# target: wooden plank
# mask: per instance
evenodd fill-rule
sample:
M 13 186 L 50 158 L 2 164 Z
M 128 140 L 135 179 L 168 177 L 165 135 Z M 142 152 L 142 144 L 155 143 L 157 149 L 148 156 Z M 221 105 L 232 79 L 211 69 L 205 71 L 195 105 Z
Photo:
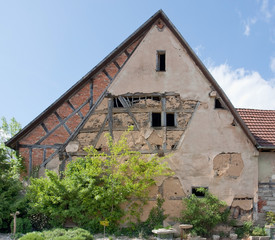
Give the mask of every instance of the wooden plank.
M 72 103 L 68 100 L 67 99 L 67 103 L 74 112 L 75 110 L 75 108 Z M 84 117 L 80 111 L 78 113 L 81 118 L 83 119 Z
M 108 117 L 109 129 L 110 135 L 113 139 L 113 118 L 112 113 L 113 105 L 113 101 L 111 97 L 109 100 L 108 98 Z
M 113 79 L 108 73 L 105 69 L 102 71 L 106 76 L 107 76 L 111 83 L 113 80 Z
M 32 150 L 30 147 L 29 152 L 29 178 L 31 176 L 32 170 Z
M 119 99 L 123 106 L 126 110 L 129 115 L 132 119 L 137 129 L 140 130 L 139 125 L 134 115 L 131 111 L 129 106 L 127 102 L 123 97 L 119 96 Z
M 91 82 L 90 85 L 90 110 L 92 108 L 93 104 L 93 82 Z
M 65 121 L 62 125 L 66 130 L 69 134 L 70 135 L 71 135 L 71 131 L 70 130 L 66 124 Z M 62 122 L 63 119 L 61 118 L 59 114 L 55 111 L 54 113 L 58 119 L 60 121 L 58 122 Z
M 43 121 L 41 124 L 41 126 L 44 130 L 47 134 L 49 132 L 45 124 L 44 123 Z
M 33 149 L 34 148 L 43 149 L 47 149 L 52 148 L 57 149 L 61 147 L 62 145 L 62 144 L 46 145 L 41 145 L 35 144 L 31 145 L 25 144 L 19 144 L 19 147 L 22 148 L 29 148 Z
M 36 144 L 40 144 L 42 142 L 51 134 L 57 129 L 64 123 L 73 116 L 81 110 L 81 108 L 85 106 L 90 100 L 91 99 L 87 99 L 84 103 L 77 108 L 77 109 L 64 119 L 58 124 L 50 131 L 43 137 L 38 141 L 37 140 Z

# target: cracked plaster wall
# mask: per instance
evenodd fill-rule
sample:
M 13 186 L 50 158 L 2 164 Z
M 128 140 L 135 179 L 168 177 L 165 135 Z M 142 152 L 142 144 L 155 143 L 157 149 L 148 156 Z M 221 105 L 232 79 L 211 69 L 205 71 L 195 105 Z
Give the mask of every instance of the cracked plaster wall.
M 201 186 L 208 187 L 210 191 L 231 206 L 235 198 L 250 198 L 257 203 L 258 171 L 257 173 L 258 159 L 257 151 L 248 139 L 242 129 L 238 126 L 232 126 L 233 116 L 229 111 L 222 109 L 214 109 L 214 98 L 208 95 L 213 90 L 208 81 L 167 27 L 159 32 L 154 25 L 144 38 L 132 56 L 110 86 L 109 91 L 113 96 L 117 96 L 129 93 L 155 93 L 176 92 L 181 98 L 181 107 L 169 100 L 166 107 L 172 110 L 179 109 L 179 115 L 186 114 L 181 123 L 185 126 L 181 133 L 171 131 L 166 137 L 168 145 L 176 140 L 178 145 L 172 156 L 167 160 L 179 181 L 184 195 L 190 194 L 192 186 Z M 142 150 L 150 150 L 150 141 L 156 142 L 161 145 L 163 141 L 163 130 L 154 130 L 149 125 L 149 117 L 148 112 L 152 109 L 161 109 L 155 101 L 147 104 L 141 102 L 134 115 L 141 128 L 141 131 L 134 130 L 129 137 L 132 144 Z M 242 159 L 242 171 L 237 166 L 238 174 L 233 177 L 227 174 L 217 176 L 213 161 L 221 153 L 229 154 L 236 153 L 238 157 Z M 96 132 L 88 137 L 82 134 L 95 131 L 91 127 L 103 124 L 106 114 L 99 111 L 106 111 L 108 105 L 105 99 L 96 112 L 100 117 L 94 119 L 94 123 L 86 123 L 81 133 L 75 139 L 80 142 L 80 147 L 93 142 L 97 137 Z M 156 72 L 156 50 L 166 50 L 166 72 Z M 179 207 L 175 201 L 171 199 L 164 204 L 166 211 L 174 215 Z M 189 99 L 199 104 L 197 108 L 192 108 L 195 113 L 184 111 L 190 104 Z M 104 147 L 107 141 L 100 135 L 96 147 Z M 118 122 L 124 123 L 120 116 L 115 116 L 115 128 L 121 127 Z M 121 132 L 114 129 L 114 139 L 118 138 Z M 108 132 L 108 120 L 103 131 Z M 151 201 L 149 206 L 154 205 Z

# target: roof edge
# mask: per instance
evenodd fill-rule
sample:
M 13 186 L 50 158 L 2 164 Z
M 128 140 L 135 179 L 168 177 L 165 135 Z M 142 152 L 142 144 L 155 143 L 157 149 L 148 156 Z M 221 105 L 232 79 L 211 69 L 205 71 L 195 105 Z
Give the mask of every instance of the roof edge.
M 5 145 L 13 149 L 16 149 L 16 143 L 26 135 L 45 119 L 48 115 L 52 113 L 52 111 L 59 107 L 63 102 L 69 98 L 76 92 L 85 84 L 89 81 L 91 81 L 94 75 L 101 71 L 107 63 L 108 63 L 124 50 L 139 37 L 146 33 L 154 22 L 163 15 L 165 15 L 163 11 L 160 9 L 144 23 L 137 29 L 117 47 L 93 68 L 87 73 L 85 75 L 60 97 L 28 124 L 19 132 L 9 140 L 5 142 Z

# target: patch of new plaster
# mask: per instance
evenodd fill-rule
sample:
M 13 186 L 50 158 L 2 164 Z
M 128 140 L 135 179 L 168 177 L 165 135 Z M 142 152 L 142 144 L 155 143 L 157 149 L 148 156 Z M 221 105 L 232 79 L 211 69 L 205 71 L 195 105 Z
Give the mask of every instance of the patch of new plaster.
M 253 203 L 252 199 L 234 199 L 232 203 L 231 207 L 240 207 L 242 209 L 247 211 L 252 209 L 253 207 Z
M 47 163 L 46 168 L 47 169 L 53 171 L 57 173 L 59 173 L 59 166 L 61 162 L 62 161 L 60 161 L 58 156 L 54 157 L 51 161 Z
M 174 219 L 180 217 L 181 213 L 181 212 L 183 209 L 183 205 L 182 200 L 165 200 L 165 202 L 163 204 L 164 213 L 169 215 L 169 217 Z
M 84 129 L 99 129 L 103 123 L 106 117 L 106 114 L 93 114 L 86 123 L 83 128 Z
M 69 143 L 66 147 L 66 152 L 71 153 L 77 152 L 79 148 L 79 142 L 77 141 L 73 141 L 69 142 Z
M 80 133 L 78 134 L 76 139 L 79 143 L 80 144 L 79 149 L 83 149 L 83 147 L 84 147 L 92 145 L 93 142 L 97 134 L 98 133 Z
M 220 153 L 222 154 L 218 154 L 213 160 L 213 169 L 215 172 L 215 176 L 220 177 L 218 176 L 223 176 L 228 177 L 237 178 L 240 176 L 244 166 L 242 158 L 240 153 Z
M 125 127 L 127 129 L 128 126 L 134 125 L 134 123 L 132 119 L 129 115 L 130 114 L 124 113 L 117 113 L 113 114 L 113 126 L 114 128 L 121 127 Z
M 149 143 L 152 145 L 162 145 L 163 143 L 163 131 L 161 130 L 154 130 L 148 138 Z
M 126 135 L 127 141 L 128 146 L 132 149 L 135 148 L 136 145 L 134 140 L 133 135 L 134 131 L 131 131 L 130 133 Z M 113 137 L 115 142 L 119 141 L 121 137 L 124 132 L 125 131 L 113 131 Z
M 167 199 L 173 200 L 177 200 L 186 196 L 186 195 L 183 191 L 182 186 L 179 180 L 180 179 L 173 177 L 175 178 L 169 178 L 165 179 L 162 186 L 163 186 L 163 196 L 165 200 Z
M 149 193 L 148 196 L 149 198 L 153 198 L 156 199 L 158 194 L 158 186 L 154 184 L 155 185 L 150 186 L 148 189 Z
M 181 103 L 180 96 L 169 96 L 167 97 L 166 98 L 166 109 L 170 110 L 174 110 L 179 108 L 181 107 Z

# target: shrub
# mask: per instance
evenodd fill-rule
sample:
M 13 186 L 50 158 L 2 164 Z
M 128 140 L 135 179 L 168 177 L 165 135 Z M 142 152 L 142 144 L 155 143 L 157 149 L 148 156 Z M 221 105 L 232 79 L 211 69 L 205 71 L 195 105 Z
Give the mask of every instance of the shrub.
M 20 240 L 46 240 L 46 238 L 44 238 L 40 232 L 31 232 L 33 233 L 28 233 L 19 239 Z
M 55 229 L 44 231 L 43 230 L 43 235 L 45 238 L 46 239 L 53 239 L 53 238 L 66 235 L 66 230 L 61 228 L 57 228 Z
M 203 188 L 199 188 L 198 190 L 204 193 L 206 197 L 198 197 L 193 194 L 188 197 L 183 199 L 183 203 L 185 208 L 181 213 L 180 222 L 184 223 L 193 224 L 193 231 L 198 235 L 205 236 L 209 236 L 214 227 L 218 224 L 227 221 L 228 216 L 229 212 L 226 208 L 226 202 L 221 201 L 207 190 Z
M 24 234 L 32 231 L 32 226 L 30 220 L 27 218 L 17 218 L 16 221 L 16 233 L 22 233 Z M 11 223 L 11 232 L 13 232 L 14 224 L 13 220 Z
M 262 228 L 258 226 L 254 227 L 254 228 L 251 234 L 253 236 L 266 236 L 267 235 L 265 231 L 265 228 Z
M 173 175 L 164 159 L 156 156 L 146 156 L 137 151 L 133 151 L 128 147 L 126 132 L 119 141 L 115 143 L 109 135 L 108 139 L 109 153 L 100 153 L 94 147 L 86 148 L 87 156 L 70 162 L 67 166 L 62 178 L 52 171 L 46 171 L 47 178 L 32 179 L 28 189 L 27 194 L 32 210 L 32 214 L 42 214 L 48 217 L 51 226 L 58 227 L 62 226 L 68 218 L 69 218 L 79 226 L 87 228 L 96 228 L 95 223 L 98 225 L 100 220 L 108 220 L 110 224 L 108 231 L 116 229 L 125 213 L 121 206 L 124 202 L 134 201 L 138 198 L 141 206 L 146 202 L 148 195 L 148 188 L 154 184 L 154 178 L 158 176 Z M 138 219 L 140 212 L 130 209 L 128 213 L 132 214 Z
M 268 225 L 275 225 L 275 212 L 270 211 L 266 213 L 266 220 Z

